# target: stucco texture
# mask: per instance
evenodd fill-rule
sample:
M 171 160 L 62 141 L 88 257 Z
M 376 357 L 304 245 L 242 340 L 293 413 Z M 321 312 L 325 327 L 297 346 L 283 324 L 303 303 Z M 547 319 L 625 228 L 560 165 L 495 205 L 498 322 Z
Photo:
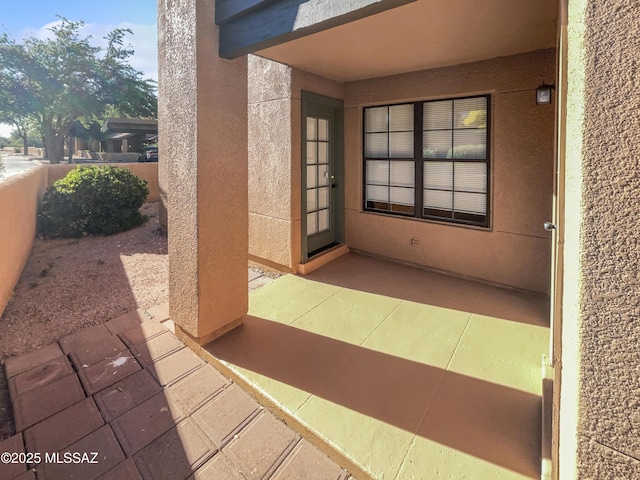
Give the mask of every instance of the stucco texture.
M 346 242 L 350 248 L 384 257 L 451 272 L 458 275 L 542 293 L 549 293 L 551 236 L 541 226 L 552 218 L 554 160 L 554 105 L 539 106 L 535 105 L 535 89 L 545 78 L 550 83 L 555 76 L 555 49 L 474 63 L 343 84 L 256 56 L 249 56 L 249 252 L 252 258 L 293 271 L 301 259 L 299 223 L 301 216 L 300 173 L 300 138 L 301 92 L 308 91 L 345 101 L 345 203 Z M 477 229 L 366 213 L 362 212 L 362 108 L 370 105 L 473 95 L 491 94 L 492 107 L 491 154 L 491 229 Z M 418 245 L 411 246 L 411 238 L 418 238 Z
M 170 266 L 169 270 L 170 284 L 170 306 L 172 319 L 178 311 L 185 323 L 192 319 L 187 328 L 196 334 L 198 307 L 197 258 L 187 250 L 183 251 L 177 246 L 181 243 L 191 246 L 197 245 L 197 209 L 188 207 L 189 199 L 195 197 L 197 188 L 197 177 L 189 175 L 189 169 L 194 169 L 196 165 L 195 119 L 196 79 L 192 72 L 195 62 L 195 1 L 181 2 L 174 0 L 163 0 L 158 2 L 159 61 L 158 108 L 159 150 L 163 151 L 166 159 L 166 183 L 163 174 L 160 183 L 170 184 L 179 182 L 180 188 L 172 189 L 170 200 L 175 200 L 174 205 L 168 204 L 169 244 Z M 174 159 L 182 161 L 182 168 L 173 167 Z M 192 278 L 192 281 L 180 282 L 181 277 Z
M 35 237 L 38 204 L 46 187 L 47 177 L 47 169 L 43 166 L 39 166 L 21 174 L 10 177 L 0 183 L 0 231 L 4 232 L 0 237 L 0 316 L 4 310 L 30 254 Z
M 588 480 L 611 479 L 630 480 L 640 478 L 640 461 L 629 456 L 614 449 L 599 443 L 595 440 L 586 436 L 579 436 L 579 442 L 581 446 L 580 470 L 575 478 Z
M 169 245 L 170 315 L 178 327 L 199 342 L 238 320 L 246 313 L 248 307 L 247 280 L 248 244 L 247 103 L 247 57 L 229 61 L 220 59 L 217 54 L 218 34 L 214 21 L 214 2 L 162 0 L 158 3 L 159 37 L 159 145 L 167 164 L 161 171 L 161 185 L 167 185 L 169 209 L 168 225 Z
M 248 147 L 249 169 L 249 252 L 251 259 L 285 271 L 294 271 L 301 260 L 301 172 L 300 168 L 301 162 L 301 91 L 310 91 L 334 98 L 343 98 L 342 84 L 258 56 L 248 55 L 248 121 L 249 143 Z
M 291 68 L 287 66 L 255 56 L 248 56 L 248 63 L 248 115 L 249 201 L 249 253 L 253 258 L 291 268 L 293 260 L 292 256 L 291 229 L 293 201 L 291 190 L 293 181 L 291 147 L 292 140 L 291 113 Z
M 550 84 L 555 77 L 555 49 L 550 49 L 462 65 L 349 83 L 345 84 L 346 239 L 349 248 L 454 273 L 461 276 L 543 293 L 549 293 L 551 235 L 543 229 L 543 222 L 551 220 L 553 192 L 554 158 L 554 105 L 535 105 L 535 89 L 545 79 Z M 362 108 L 371 105 L 476 95 L 491 94 L 491 229 L 480 229 L 362 212 Z
M 569 54 L 574 58 L 573 67 L 583 70 L 569 80 L 570 91 L 569 108 L 579 104 L 584 109 L 581 128 L 575 128 L 576 135 L 567 137 L 568 161 L 579 165 L 583 181 L 575 201 L 567 206 L 567 216 L 580 216 L 580 235 L 575 245 L 567 241 L 566 249 L 579 252 L 576 276 L 564 279 L 580 286 L 574 303 L 579 307 L 574 311 L 567 308 L 563 318 L 563 328 L 576 333 L 577 343 L 563 343 L 563 356 L 579 358 L 580 374 L 578 379 L 563 377 L 563 387 L 578 384 L 578 451 L 577 478 L 640 478 L 640 288 L 639 211 L 640 185 L 640 137 L 638 81 L 640 73 L 640 18 L 637 0 L 619 0 L 608 2 L 577 0 L 570 2 L 569 22 L 583 22 L 582 37 L 574 36 L 568 44 Z

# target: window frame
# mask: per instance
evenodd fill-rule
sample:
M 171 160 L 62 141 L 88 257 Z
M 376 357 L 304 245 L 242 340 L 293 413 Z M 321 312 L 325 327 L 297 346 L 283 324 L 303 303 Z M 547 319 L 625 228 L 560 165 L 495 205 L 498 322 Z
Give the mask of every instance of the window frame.
M 362 110 L 362 203 L 363 211 L 378 214 L 441 223 L 454 226 L 478 227 L 484 229 L 491 229 L 491 186 L 492 182 L 491 133 L 491 94 L 482 94 L 469 96 L 451 97 L 364 106 Z M 486 102 L 486 150 L 484 159 L 468 158 L 423 158 L 423 119 L 423 113 L 424 103 L 463 100 L 484 98 Z M 472 162 L 486 164 L 486 172 L 485 213 L 483 222 L 461 218 L 455 218 L 455 210 L 451 209 L 451 218 L 441 216 L 424 214 L 424 165 L 426 161 L 450 162 L 454 168 L 455 163 Z M 372 133 L 366 131 L 366 112 L 368 108 L 391 107 L 399 105 L 413 105 L 414 117 L 414 153 L 413 158 L 393 158 L 389 156 L 385 158 L 366 157 L 366 133 Z M 391 211 L 392 203 L 388 202 L 388 209 L 367 207 L 367 162 L 372 160 L 401 161 L 412 160 L 414 167 L 414 213 Z M 455 185 L 453 183 L 451 193 L 455 192 Z M 391 189 L 391 183 L 386 187 Z

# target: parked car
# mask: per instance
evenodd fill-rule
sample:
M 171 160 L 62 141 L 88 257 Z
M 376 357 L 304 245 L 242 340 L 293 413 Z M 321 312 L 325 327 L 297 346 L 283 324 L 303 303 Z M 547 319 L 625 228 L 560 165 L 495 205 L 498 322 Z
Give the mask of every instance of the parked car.
M 139 162 L 158 162 L 158 146 L 147 146 L 139 156 L 138 159 Z

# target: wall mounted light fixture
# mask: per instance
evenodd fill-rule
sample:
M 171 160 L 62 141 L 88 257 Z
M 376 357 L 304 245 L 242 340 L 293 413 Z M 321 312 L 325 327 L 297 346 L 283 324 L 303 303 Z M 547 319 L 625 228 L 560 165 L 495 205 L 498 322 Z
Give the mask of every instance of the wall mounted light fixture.
M 543 82 L 543 84 L 536 88 L 536 103 L 539 105 L 550 104 L 552 100 L 552 89 L 556 89 L 554 85 L 549 85 Z

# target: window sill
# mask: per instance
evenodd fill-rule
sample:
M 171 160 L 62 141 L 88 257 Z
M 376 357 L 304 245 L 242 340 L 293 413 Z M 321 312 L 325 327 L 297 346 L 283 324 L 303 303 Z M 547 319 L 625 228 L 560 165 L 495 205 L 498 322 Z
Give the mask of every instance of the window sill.
M 425 223 L 448 227 L 469 229 L 488 233 L 492 233 L 493 229 L 491 225 L 486 227 L 482 226 L 442 221 L 432 219 L 418 218 L 411 216 L 387 214 L 385 213 L 361 209 L 357 213 L 392 219 L 407 221 L 412 221 L 421 223 Z

